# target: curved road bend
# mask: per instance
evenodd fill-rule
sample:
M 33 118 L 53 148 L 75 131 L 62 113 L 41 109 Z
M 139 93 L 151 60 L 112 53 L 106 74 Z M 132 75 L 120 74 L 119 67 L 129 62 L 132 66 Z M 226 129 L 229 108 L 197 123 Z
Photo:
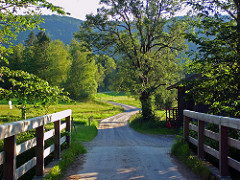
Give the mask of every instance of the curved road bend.
M 80 156 L 76 162 L 72 165 L 69 168 L 63 179 L 73 180 L 78 179 L 89 179 L 93 180 L 97 179 L 102 180 L 119 180 L 117 179 L 125 180 L 142 179 L 146 180 L 173 179 L 199 179 L 189 172 L 182 173 L 182 168 L 176 165 L 175 161 L 171 158 L 169 154 L 174 138 L 170 136 L 154 136 L 141 134 L 131 129 L 128 124 L 128 119 L 140 110 L 131 106 L 114 103 L 116 105 L 121 105 L 126 110 L 125 112 L 106 119 L 102 120 L 99 126 L 98 134 L 94 140 L 83 144 L 86 149 L 87 149 L 88 153 Z

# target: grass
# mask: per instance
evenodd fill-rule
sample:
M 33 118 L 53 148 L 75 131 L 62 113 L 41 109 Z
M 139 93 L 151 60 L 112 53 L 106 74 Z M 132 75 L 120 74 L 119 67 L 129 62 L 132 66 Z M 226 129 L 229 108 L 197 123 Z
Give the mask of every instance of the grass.
M 99 93 L 95 95 L 96 100 L 101 101 L 109 101 L 125 104 L 130 105 L 136 107 L 141 107 L 141 103 L 139 99 L 137 98 L 139 97 L 134 97 L 126 94 L 122 92 L 118 93 L 114 92 L 109 92 L 107 93 Z
M 213 178 L 210 171 L 207 167 L 202 160 L 199 159 L 191 153 L 191 151 L 187 143 L 185 142 L 184 141 L 182 137 L 178 137 L 178 138 L 173 145 L 171 149 L 171 154 L 175 156 L 182 162 L 192 169 L 193 172 L 198 175 L 203 179 L 214 179 L 214 176 Z
M 166 122 L 164 121 L 154 120 L 147 122 L 142 122 L 142 120 L 141 116 L 137 114 L 137 115 L 132 116 L 129 121 L 129 123 L 130 127 L 137 131 L 141 133 L 148 134 L 168 134 L 173 135 L 178 134 L 182 131 L 181 130 L 177 129 L 170 129 L 166 127 Z

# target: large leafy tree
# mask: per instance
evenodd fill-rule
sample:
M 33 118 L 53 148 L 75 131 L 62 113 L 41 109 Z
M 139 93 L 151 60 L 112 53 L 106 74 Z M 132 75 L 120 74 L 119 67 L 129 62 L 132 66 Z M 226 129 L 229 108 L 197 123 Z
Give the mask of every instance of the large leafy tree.
M 42 8 L 46 8 L 54 12 L 60 13 L 61 14 L 65 14 L 65 13 L 61 7 L 55 6 L 51 3 L 46 0 L 2 0 L 0 3 L 0 61 L 4 60 L 4 57 L 7 52 L 7 50 L 4 45 L 7 44 L 11 44 L 11 42 L 12 38 L 16 38 L 18 32 L 27 30 L 28 29 L 32 29 L 36 27 L 39 23 L 43 21 L 41 17 L 39 16 Z M 19 15 L 20 12 L 23 15 Z
M 184 22 L 178 19 L 173 17 L 174 13 L 180 9 L 180 0 L 105 0 L 101 0 L 100 2 L 103 6 L 98 12 L 97 16 L 91 15 L 87 15 L 87 20 L 81 28 L 79 32 L 75 34 L 75 37 L 84 42 L 89 42 L 85 45 L 91 47 L 95 50 L 112 52 L 118 58 L 118 88 L 139 95 L 142 106 L 142 111 L 143 119 L 147 121 L 153 119 L 154 116 L 152 111 L 151 96 L 157 88 L 166 83 L 163 77 L 166 72 L 164 67 L 168 66 L 168 62 L 175 63 L 176 58 L 169 58 L 163 55 L 164 51 L 168 50 L 172 56 L 177 56 L 180 51 L 184 49 L 184 39 L 182 36 L 185 26 Z
M 193 96 L 197 103 L 203 103 L 209 105 L 213 113 L 218 114 L 240 117 L 240 49 L 240 1 L 236 0 L 223 0 L 197 1 L 193 0 L 189 2 L 198 14 L 198 17 L 191 24 L 198 29 L 197 33 L 191 33 L 187 35 L 187 38 L 198 45 L 198 51 L 195 55 L 193 61 L 189 66 L 190 73 L 197 73 L 202 74 L 202 78 L 194 81 L 189 84 L 193 87 L 189 91 L 189 95 Z

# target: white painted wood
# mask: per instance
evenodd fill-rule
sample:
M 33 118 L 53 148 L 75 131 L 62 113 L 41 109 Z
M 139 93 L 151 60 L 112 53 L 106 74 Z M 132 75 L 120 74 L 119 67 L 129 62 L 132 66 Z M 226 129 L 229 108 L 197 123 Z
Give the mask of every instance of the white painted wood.
M 20 134 L 18 133 L 24 132 L 31 129 L 34 129 L 45 124 L 51 123 L 64 118 L 70 116 L 72 112 L 70 109 L 68 110 L 63 111 L 48 115 L 37 117 L 26 120 L 9 123 L 1 125 L 0 126 L 0 139 L 3 139 L 9 137 L 13 135 Z
M 204 151 L 210 154 L 218 159 L 219 159 L 219 151 L 216 150 L 210 147 L 211 146 L 204 145 Z
M 198 132 L 198 126 L 195 125 L 190 123 L 189 125 L 189 129 L 194 130 L 192 131 Z
M 204 135 L 208 137 L 217 141 L 219 141 L 219 134 L 209 130 L 205 129 L 204 131 Z
M 66 143 L 66 136 L 63 136 L 60 140 L 60 144 L 62 145 L 65 141 Z
M 55 129 L 53 129 L 44 133 L 44 140 L 45 140 L 49 139 L 55 135 Z
M 229 127 L 234 129 L 238 129 L 239 131 L 240 127 L 240 119 L 227 117 L 221 117 L 221 120 L 220 125 L 222 126 Z
M 230 166 L 235 169 L 239 171 L 240 169 L 240 162 L 236 161 L 236 160 L 229 157 L 228 158 L 228 162 L 229 166 Z
M 240 150 L 240 141 L 232 138 L 228 138 L 228 145 L 237 149 Z
M 5 161 L 5 152 L 4 151 L 0 153 L 0 165 L 4 163 Z
M 36 166 L 37 158 L 35 157 L 33 158 L 21 166 L 17 169 L 16 170 L 16 179 L 17 179 L 19 178 L 35 166 Z
M 16 146 L 16 154 L 18 155 L 36 146 L 37 142 L 36 144 L 36 138 L 32 138 L 34 139 L 31 139 L 23 143 Z
M 55 149 L 54 144 L 50 146 L 44 150 L 44 159 L 52 153 Z
M 196 146 L 198 146 L 198 140 L 190 136 L 189 137 L 189 142 L 190 142 Z
M 61 131 L 66 128 L 66 123 L 64 123 L 60 125 L 60 131 Z

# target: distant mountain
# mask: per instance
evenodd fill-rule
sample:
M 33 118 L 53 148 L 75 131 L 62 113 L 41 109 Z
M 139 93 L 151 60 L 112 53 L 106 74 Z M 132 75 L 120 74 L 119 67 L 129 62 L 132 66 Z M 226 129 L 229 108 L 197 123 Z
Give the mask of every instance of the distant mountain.
M 40 27 L 45 29 L 45 31 L 49 37 L 53 40 L 57 40 L 57 39 L 62 41 L 66 44 L 70 44 L 71 41 L 73 37 L 73 33 L 77 32 L 79 29 L 79 27 L 83 21 L 81 20 L 70 17 L 65 16 L 51 15 L 45 15 L 41 16 L 43 17 L 45 23 L 41 23 L 40 26 Z M 31 31 L 25 31 L 27 32 L 22 32 L 18 35 L 17 39 L 14 43 L 15 45 L 19 43 L 24 43 L 30 32 Z M 32 30 L 37 34 L 39 30 L 38 29 Z

